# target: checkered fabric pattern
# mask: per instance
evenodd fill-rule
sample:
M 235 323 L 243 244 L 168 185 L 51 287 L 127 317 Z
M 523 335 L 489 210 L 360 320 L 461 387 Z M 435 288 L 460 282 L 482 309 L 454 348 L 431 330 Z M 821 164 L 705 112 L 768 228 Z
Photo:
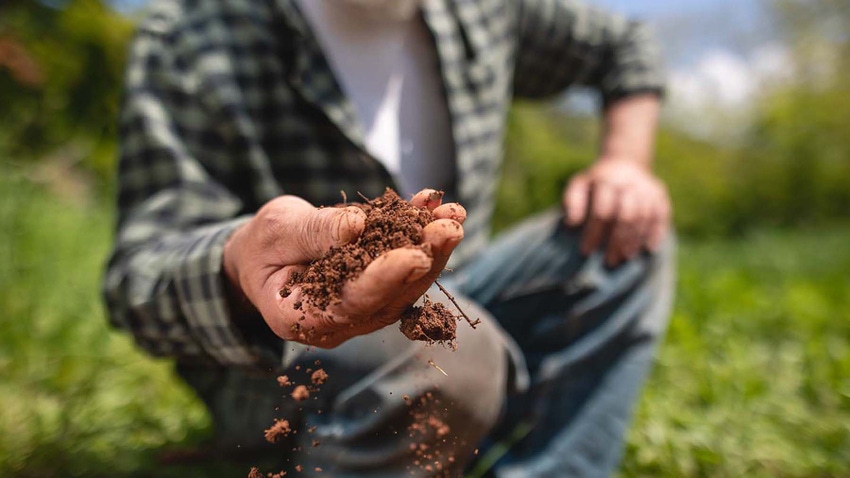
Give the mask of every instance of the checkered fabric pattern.
M 379 195 L 394 179 L 364 148 L 362 128 L 294 0 L 156 0 L 138 30 L 132 46 L 120 123 L 119 210 L 116 245 L 105 277 L 104 294 L 113 324 L 132 332 L 140 345 L 155 355 L 174 356 L 185 362 L 214 362 L 266 370 L 280 367 L 283 345 L 268 331 L 247 330 L 228 310 L 221 264 L 223 245 L 230 233 L 267 201 L 281 194 L 294 194 L 321 206 L 340 202 L 342 190 L 350 197 Z M 466 238 L 454 255 L 456 265 L 486 244 L 501 159 L 503 133 L 508 105 L 513 97 L 541 98 L 559 94 L 572 84 L 595 86 L 606 102 L 638 92 L 661 92 L 662 80 L 658 52 L 643 26 L 569 0 L 427 0 L 422 13 L 435 43 L 451 118 L 458 180 L 450 196 L 467 207 Z

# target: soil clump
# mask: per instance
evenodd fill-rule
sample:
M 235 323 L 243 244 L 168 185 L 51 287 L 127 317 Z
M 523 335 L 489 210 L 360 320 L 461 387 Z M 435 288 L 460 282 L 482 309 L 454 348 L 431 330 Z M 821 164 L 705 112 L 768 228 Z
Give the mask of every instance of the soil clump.
M 340 301 L 343 288 L 348 281 L 357 277 L 374 260 L 383 253 L 396 248 L 416 248 L 431 256 L 430 244 L 424 243 L 423 228 L 435 219 L 427 208 L 420 208 L 401 198 L 388 187 L 382 196 L 363 203 L 354 203 L 366 213 L 365 229 L 356 242 L 333 248 L 323 257 L 313 262 L 303 273 L 295 274 L 289 284 L 280 293 L 286 297 L 296 285 L 302 288 L 304 299 L 322 311 L 332 304 Z M 456 318 L 448 308 L 426 299 L 422 307 L 414 306 L 404 313 L 400 326 L 401 331 L 408 339 L 416 341 L 436 342 L 453 345 L 456 338 Z

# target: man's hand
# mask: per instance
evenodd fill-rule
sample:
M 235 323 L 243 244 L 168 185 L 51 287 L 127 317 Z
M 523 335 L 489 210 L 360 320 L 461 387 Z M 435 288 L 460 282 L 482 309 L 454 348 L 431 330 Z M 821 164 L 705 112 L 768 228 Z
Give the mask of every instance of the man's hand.
M 605 245 L 605 258 L 608 265 L 614 266 L 634 257 L 643 249 L 651 251 L 657 250 L 670 226 L 671 204 L 666 188 L 646 167 L 631 159 L 609 157 L 601 159 L 592 166 L 572 179 L 565 190 L 563 198 L 567 225 L 574 227 L 584 225 L 581 246 L 582 253 L 587 255 Z
M 355 241 L 364 230 L 366 215 L 357 207 L 335 208 L 317 208 L 296 196 L 282 196 L 271 201 L 261 208 L 253 218 L 234 233 L 224 247 L 224 269 L 232 287 L 238 291 L 257 309 L 273 332 L 282 338 L 325 348 L 334 347 L 353 337 L 370 333 L 398 321 L 402 313 L 422 296 L 442 272 L 452 252 L 462 239 L 465 210 L 457 204 L 441 205 L 439 200 L 432 200 L 434 190 L 423 190 L 411 200 L 415 206 L 426 207 L 434 213 L 435 220 L 424 228 L 424 242 L 431 244 L 432 257 L 417 249 L 405 248 L 391 250 L 376 258 L 356 279 L 345 284 L 340 303 L 331 305 L 323 312 L 304 299 L 300 288 L 296 287 L 284 298 L 280 294 L 295 272 L 305 270 L 310 262 L 321 257 L 332 247 Z

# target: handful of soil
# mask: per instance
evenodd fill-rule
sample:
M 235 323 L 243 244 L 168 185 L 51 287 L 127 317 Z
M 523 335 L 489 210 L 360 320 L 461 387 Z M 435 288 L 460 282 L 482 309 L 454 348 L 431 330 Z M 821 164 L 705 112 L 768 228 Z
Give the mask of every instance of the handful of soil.
M 333 248 L 323 257 L 315 261 L 301 274 L 296 274 L 282 294 L 288 294 L 288 290 L 296 286 L 302 287 L 303 298 L 322 311 L 326 310 L 329 305 L 340 300 L 343 288 L 347 281 L 354 279 L 374 260 L 383 253 L 398 248 L 417 248 L 432 257 L 430 244 L 423 242 L 423 228 L 435 219 L 429 209 L 417 207 L 401 198 L 392 189 L 387 188 L 383 196 L 368 201 L 364 204 L 354 204 L 366 213 L 365 229 L 356 242 Z M 456 337 L 457 318 L 441 304 L 431 302 L 426 296 L 423 306 L 413 306 L 403 314 L 400 324 L 401 332 L 411 340 L 454 344 Z

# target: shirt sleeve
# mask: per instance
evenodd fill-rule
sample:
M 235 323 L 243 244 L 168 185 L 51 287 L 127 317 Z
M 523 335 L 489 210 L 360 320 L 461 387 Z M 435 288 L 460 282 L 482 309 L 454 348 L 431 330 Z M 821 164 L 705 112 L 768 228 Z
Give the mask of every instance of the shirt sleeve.
M 660 52 L 652 33 L 645 25 L 587 5 L 575 0 L 519 0 L 519 41 L 514 82 L 514 94 L 521 98 L 543 98 L 560 93 L 573 84 L 598 88 L 606 105 L 621 97 L 646 92 L 663 94 L 664 76 Z
M 186 61 L 175 49 L 167 35 L 141 29 L 135 38 L 131 49 L 120 121 L 120 152 L 118 178 L 118 227 L 115 247 L 107 267 L 103 292 L 112 324 L 131 332 L 140 345 L 154 355 L 175 357 L 183 361 L 213 362 L 268 370 L 280 366 L 282 343 L 268 330 L 257 333 L 236 324 L 230 314 L 222 269 L 223 248 L 228 236 L 248 218 L 238 216 L 244 207 L 237 194 L 214 179 L 195 145 L 200 141 L 215 141 L 213 129 L 206 126 L 211 121 L 197 101 L 199 82 L 181 70 L 180 65 Z

